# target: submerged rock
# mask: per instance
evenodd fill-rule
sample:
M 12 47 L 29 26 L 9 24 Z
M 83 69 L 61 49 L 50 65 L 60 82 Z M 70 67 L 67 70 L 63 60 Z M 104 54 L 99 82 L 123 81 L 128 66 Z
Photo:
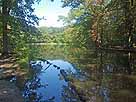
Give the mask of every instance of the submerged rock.
M 99 98 L 96 94 L 98 93 L 98 89 L 96 87 L 98 83 L 95 81 L 89 81 L 87 80 L 83 82 L 79 80 L 75 79 L 73 79 L 73 81 L 69 83 L 72 89 L 75 90 L 75 91 L 78 95 L 79 99 L 80 97 L 81 102 L 102 102 L 98 100 L 101 100 L 100 97 Z

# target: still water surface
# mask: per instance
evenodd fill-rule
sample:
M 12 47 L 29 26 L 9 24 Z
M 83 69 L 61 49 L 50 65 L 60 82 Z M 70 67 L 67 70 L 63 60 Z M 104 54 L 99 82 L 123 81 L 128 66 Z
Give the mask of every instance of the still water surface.
M 73 47 L 67 46 L 61 46 L 53 45 L 51 46 L 47 45 L 43 45 L 41 46 L 33 46 L 32 49 L 30 56 L 31 58 L 31 63 L 30 63 L 34 72 L 33 77 L 29 80 L 26 83 L 24 87 L 23 96 L 25 97 L 25 101 L 28 102 L 136 102 L 136 54 L 134 53 L 113 52 L 105 51 L 101 51 L 82 48 Z M 72 78 L 72 81 L 67 80 L 67 76 L 71 76 L 69 77 Z M 73 83 L 72 85 L 70 84 Z
M 70 88 L 66 79 L 61 75 L 61 71 L 64 71 L 64 69 L 67 74 L 73 74 L 73 75 L 77 73 L 77 72 L 71 64 L 65 61 L 61 60 L 50 60 L 46 61 L 39 61 L 33 62 L 32 67 L 35 71 L 35 74 L 34 74 L 32 79 L 28 81 L 25 85 L 24 96 L 28 102 L 32 101 L 37 102 L 61 102 L 63 100 L 64 102 L 64 100 L 68 102 L 78 102 L 78 98 L 72 96 L 73 94 L 71 93 L 71 97 L 70 95 L 68 101 L 64 95 L 66 95 L 64 91 L 67 87 L 70 91 Z

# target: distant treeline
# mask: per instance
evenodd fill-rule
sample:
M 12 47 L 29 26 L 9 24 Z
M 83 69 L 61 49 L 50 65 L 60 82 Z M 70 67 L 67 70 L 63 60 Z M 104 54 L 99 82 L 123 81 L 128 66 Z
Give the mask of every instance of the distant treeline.
M 38 27 L 38 29 L 42 32 L 40 33 L 47 34 L 56 34 L 61 33 L 65 30 L 64 29 L 63 27 L 48 27 L 44 26 L 42 27 Z

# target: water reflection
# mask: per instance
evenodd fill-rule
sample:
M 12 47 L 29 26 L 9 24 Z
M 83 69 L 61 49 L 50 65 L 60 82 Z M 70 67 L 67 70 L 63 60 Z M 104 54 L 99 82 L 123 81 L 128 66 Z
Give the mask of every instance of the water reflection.
M 39 74 L 34 75 L 38 77 L 36 79 L 40 78 L 40 89 L 38 86 L 35 90 L 39 93 L 35 95 L 41 98 L 39 102 L 45 101 L 64 102 L 119 102 L 136 102 L 136 54 L 134 53 L 112 52 L 102 51 L 98 51 L 82 48 L 78 48 L 67 46 L 59 46 L 55 45 L 53 46 L 49 46 L 45 45 L 47 46 L 35 46 L 35 48 L 39 50 L 35 55 L 35 53 L 31 55 L 33 60 L 36 60 L 40 58 L 45 59 L 50 59 L 47 61 L 36 61 L 36 65 L 38 64 L 39 67 L 36 72 L 37 73 L 39 68 L 39 72 Z M 74 86 L 76 87 L 78 95 L 76 94 L 75 93 L 75 89 L 71 89 L 71 87 L 62 75 L 62 72 L 64 75 L 71 74 L 75 79 L 74 81 L 72 80 Z M 33 63 L 33 68 L 37 68 L 38 67 L 34 65 Z M 67 61 L 57 60 L 55 59 L 62 59 Z M 63 71 L 67 71 L 64 74 Z M 75 68 L 78 67 L 79 69 Z M 35 80 L 35 77 L 34 79 L 31 80 Z M 69 63 L 74 63 L 72 64 Z M 46 87 L 43 86 L 45 85 Z M 43 97 L 40 96 L 45 96 Z
M 61 102 L 77 102 L 78 98 L 79 97 L 73 97 L 76 96 L 76 93 L 73 93 L 73 91 L 66 80 L 66 76 L 61 73 L 61 71 L 63 71 L 69 75 L 76 75 L 77 72 L 75 68 L 69 63 L 65 61 L 59 60 L 46 60 L 43 62 L 44 61 L 39 61 L 31 62 L 31 65 L 35 73 L 34 74 L 32 79 L 28 81 L 25 85 L 24 92 L 23 96 L 25 97 L 25 101 L 28 102 Z M 67 95 L 66 96 L 66 94 L 65 92 L 67 92 Z M 68 98 L 68 99 L 70 100 L 69 101 L 66 99 Z M 67 96 L 68 95 L 69 97 L 69 98 L 67 97 Z M 68 101 L 64 101 L 65 100 L 67 100 Z M 71 95 L 70 97 L 69 95 Z M 79 102 L 81 101 L 78 101 Z

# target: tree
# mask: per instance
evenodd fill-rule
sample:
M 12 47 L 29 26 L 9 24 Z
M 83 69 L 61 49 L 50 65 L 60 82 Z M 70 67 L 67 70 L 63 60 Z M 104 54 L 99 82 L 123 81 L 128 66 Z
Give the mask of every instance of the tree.
M 19 37 L 20 38 L 22 37 L 26 39 L 27 41 L 31 36 L 31 34 L 36 33 L 37 33 L 37 31 L 35 27 L 36 23 L 37 25 L 38 23 L 39 18 L 34 14 L 34 8 L 32 8 L 32 6 L 35 2 L 39 2 L 41 0 L 2 0 L 0 1 L 2 5 L 1 4 L 2 8 L 2 23 L 3 29 L 1 30 L 3 30 L 2 34 L 3 32 L 3 37 L 2 41 L 3 43 L 3 47 L 2 54 L 5 55 L 9 53 L 9 49 L 10 45 L 9 43 L 14 43 L 10 41 L 20 41 L 18 40 L 22 41 L 22 39 L 15 39 Z M 17 44 L 16 42 L 15 44 Z
M 131 48 L 133 47 L 135 43 L 134 41 L 136 34 L 135 35 L 136 29 L 135 29 L 136 24 L 135 21 L 136 13 L 134 12 L 136 9 L 136 5 L 134 1 L 135 0 L 73 0 L 62 0 L 63 4 L 63 7 L 69 6 L 71 8 L 72 16 L 69 16 L 70 20 L 72 17 L 72 21 L 74 21 L 74 25 L 77 25 L 77 27 L 80 27 L 79 32 L 77 38 L 80 34 L 85 39 L 91 38 L 93 42 L 94 42 L 96 47 L 114 47 L 119 46 L 125 48 Z M 84 33 L 89 31 L 91 36 L 86 36 L 84 35 L 88 35 L 89 33 Z M 82 32 L 81 30 L 82 27 Z
M 2 51 L 3 55 L 4 55 L 8 53 L 8 46 L 7 41 L 8 43 L 7 30 L 8 30 L 7 25 L 7 20 L 9 15 L 9 11 L 10 11 L 8 7 L 8 1 L 6 0 L 2 0 L 2 20 L 3 28 L 2 26 L 3 30 L 2 28 L 3 32 L 3 53 Z

